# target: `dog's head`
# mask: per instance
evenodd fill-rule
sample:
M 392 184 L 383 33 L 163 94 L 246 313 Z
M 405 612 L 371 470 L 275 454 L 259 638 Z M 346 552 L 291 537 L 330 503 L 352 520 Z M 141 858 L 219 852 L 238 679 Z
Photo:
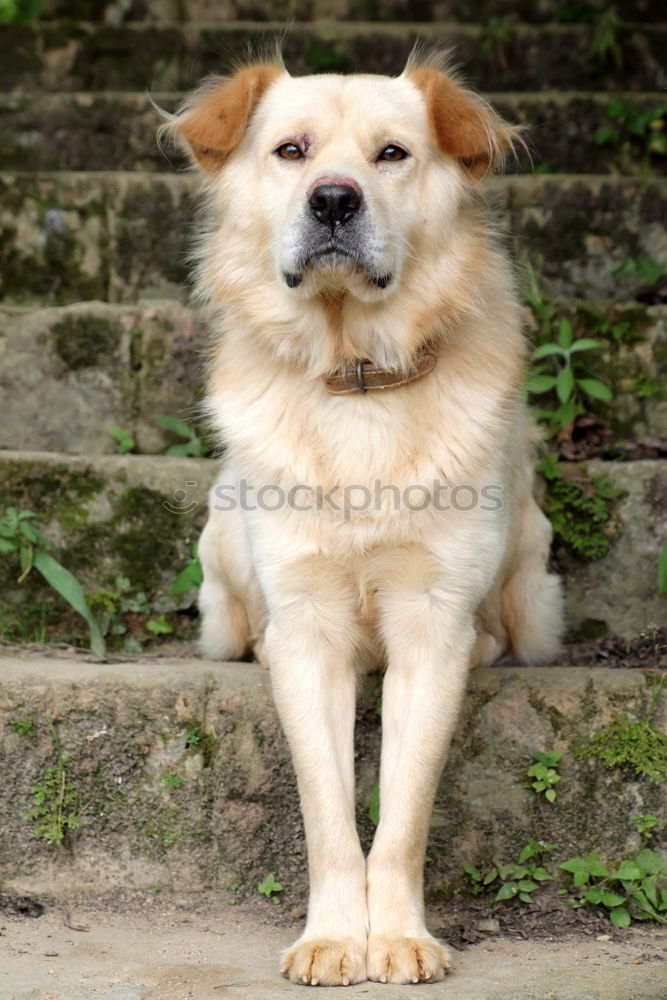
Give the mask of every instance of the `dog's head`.
M 400 283 L 408 263 L 447 245 L 450 231 L 467 190 L 501 162 L 516 132 L 479 98 L 462 88 L 450 74 L 432 65 L 411 61 L 399 78 L 369 75 L 292 77 L 281 66 L 268 64 L 245 67 L 230 78 L 213 80 L 199 90 L 169 126 L 186 144 L 224 210 L 226 240 L 247 240 L 246 254 L 259 252 L 282 288 L 304 298 L 327 290 L 344 291 L 367 303 L 389 296 Z

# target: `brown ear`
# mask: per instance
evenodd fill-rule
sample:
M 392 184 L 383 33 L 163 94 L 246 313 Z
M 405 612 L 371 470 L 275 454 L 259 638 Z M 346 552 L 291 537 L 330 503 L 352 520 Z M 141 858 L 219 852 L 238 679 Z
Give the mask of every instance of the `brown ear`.
M 425 67 L 407 70 L 407 76 L 422 92 L 426 102 L 430 131 L 442 152 L 458 160 L 464 170 L 477 180 L 502 165 L 506 152 L 511 149 L 519 130 L 505 122 L 484 100 L 460 87 L 450 76 L 436 69 Z
M 281 68 L 273 65 L 255 65 L 241 70 L 229 79 L 220 78 L 211 84 L 206 84 L 194 97 L 194 102 L 176 117 L 168 128 L 175 130 L 186 143 L 202 169 L 209 172 L 220 170 L 228 156 L 241 140 L 250 117 L 262 95 L 273 81 L 285 71 Z

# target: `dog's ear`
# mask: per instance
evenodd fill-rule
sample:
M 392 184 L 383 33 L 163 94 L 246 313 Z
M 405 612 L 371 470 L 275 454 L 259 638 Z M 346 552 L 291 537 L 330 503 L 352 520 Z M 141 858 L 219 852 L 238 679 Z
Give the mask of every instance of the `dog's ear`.
M 263 64 L 246 67 L 229 78 L 218 78 L 204 85 L 165 128 L 186 143 L 195 160 L 204 171 L 214 173 L 222 167 L 229 155 L 241 140 L 249 120 L 261 97 L 278 76 L 286 71 L 278 65 Z
M 505 122 L 482 98 L 464 89 L 447 73 L 434 68 L 407 66 L 405 75 L 422 91 L 426 104 L 429 124 L 432 135 L 442 152 L 456 159 L 468 175 L 477 179 L 502 166 L 506 155 L 513 147 L 519 136 L 520 129 Z

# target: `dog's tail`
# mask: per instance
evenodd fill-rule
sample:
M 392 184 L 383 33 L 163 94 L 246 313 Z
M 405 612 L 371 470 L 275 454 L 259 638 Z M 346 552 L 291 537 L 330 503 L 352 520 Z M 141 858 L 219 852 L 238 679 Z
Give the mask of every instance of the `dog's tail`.
M 549 521 L 531 497 L 521 512 L 521 528 L 514 560 L 515 568 L 502 587 L 501 600 L 501 619 L 509 635 L 511 650 L 518 661 L 528 664 L 551 663 L 559 651 L 564 627 L 564 602 L 560 578 L 546 569 L 552 532 Z

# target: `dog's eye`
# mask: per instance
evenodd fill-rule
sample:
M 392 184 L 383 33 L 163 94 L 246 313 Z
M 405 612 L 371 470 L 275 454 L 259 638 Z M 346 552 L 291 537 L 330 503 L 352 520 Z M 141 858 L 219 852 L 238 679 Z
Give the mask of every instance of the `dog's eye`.
M 284 159 L 293 160 L 302 159 L 304 155 L 300 147 L 294 143 L 284 143 L 274 151 L 276 155 Z
M 395 162 L 407 158 L 409 155 L 406 150 L 399 146 L 394 144 L 390 144 L 383 149 L 377 158 L 378 162 L 383 161 Z

